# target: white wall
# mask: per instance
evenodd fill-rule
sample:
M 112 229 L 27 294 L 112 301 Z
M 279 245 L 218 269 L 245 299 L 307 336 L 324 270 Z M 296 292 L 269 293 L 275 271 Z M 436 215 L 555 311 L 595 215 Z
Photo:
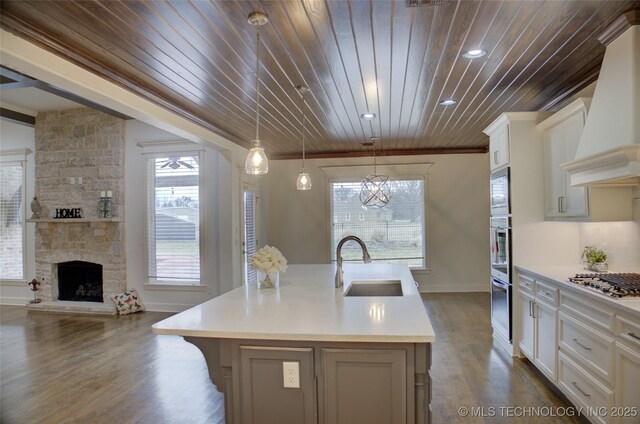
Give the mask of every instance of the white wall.
M 36 277 L 35 272 L 35 262 L 34 255 L 35 251 L 34 242 L 34 238 L 35 224 L 28 223 L 25 225 L 26 237 L 26 250 L 25 254 L 26 262 L 26 268 L 25 281 L 0 281 L 0 304 L 10 304 L 25 305 L 32 297 L 32 293 L 28 288 L 26 283 Z M 35 153 L 35 131 L 33 127 L 18 124 L 8 121 L 0 120 L 0 150 L 23 149 L 27 148 Z M 29 206 L 34 194 L 34 186 L 35 176 L 34 165 L 35 161 L 33 152 L 27 156 L 26 171 L 26 184 L 24 196 L 26 201 L 25 215 L 27 218 L 31 216 L 31 211 Z
M 202 166 L 204 177 L 201 207 L 204 207 L 204 237 L 205 255 L 203 259 L 202 280 L 203 288 L 162 288 L 146 284 L 145 262 L 144 172 L 142 149 L 137 143 L 152 142 L 174 143 L 181 140 L 175 135 L 135 120 L 129 120 L 126 129 L 125 178 L 125 219 L 127 266 L 127 285 L 137 289 L 143 301 L 149 310 L 164 311 L 178 311 L 186 309 L 241 285 L 240 208 L 240 198 L 241 176 L 238 162 L 243 161 L 246 150 L 239 147 L 234 150 L 217 151 L 210 145 L 204 146 L 204 160 Z
M 461 154 L 459 155 L 399 156 L 378 158 L 378 164 L 421 163 L 428 162 L 433 163 L 429 170 L 426 189 L 428 198 L 427 227 L 428 271 L 414 271 L 414 278 L 419 282 L 421 291 L 487 291 L 490 272 L 489 265 L 489 162 L 486 154 Z M 296 190 L 296 180 L 301 164 L 299 160 L 270 161 L 270 169 L 267 175 L 267 230 L 268 244 L 278 247 L 291 264 L 329 262 L 329 208 L 327 195 L 328 185 L 327 178 L 319 167 L 341 165 L 364 165 L 372 163 L 372 158 L 307 159 L 306 168 L 312 179 L 313 189 L 302 193 Z

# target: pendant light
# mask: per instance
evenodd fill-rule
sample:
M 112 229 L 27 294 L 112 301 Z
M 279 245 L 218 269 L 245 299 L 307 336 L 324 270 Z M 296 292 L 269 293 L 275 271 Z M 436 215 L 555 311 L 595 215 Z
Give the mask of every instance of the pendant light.
M 302 98 L 302 168 L 298 176 L 297 181 L 297 190 L 302 191 L 310 190 L 312 186 L 311 180 L 308 174 L 305 169 L 305 104 L 304 96 L 309 90 L 308 86 L 300 85 L 296 87 Z
M 375 137 L 371 137 L 372 143 L 364 145 L 373 145 L 373 173 L 364 178 L 361 182 L 360 200 L 364 208 L 382 208 L 389 203 L 391 196 L 391 188 L 389 182 L 389 177 L 384 175 L 378 175 L 376 167 L 375 141 L 378 138 L 374 136 Z
M 259 137 L 259 85 L 260 81 L 259 76 L 259 61 L 260 43 L 260 26 L 266 24 L 269 20 L 266 14 L 259 12 L 253 12 L 248 17 L 249 24 L 256 26 L 257 34 L 256 61 L 256 136 L 252 143 L 252 146 L 247 156 L 245 163 L 245 170 L 247 174 L 255 175 L 266 174 L 268 171 L 268 159 L 261 144 Z

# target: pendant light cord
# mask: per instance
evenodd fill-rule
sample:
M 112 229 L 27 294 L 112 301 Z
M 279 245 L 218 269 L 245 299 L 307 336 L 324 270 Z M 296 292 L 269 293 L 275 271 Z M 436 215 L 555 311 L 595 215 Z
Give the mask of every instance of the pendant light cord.
M 377 175 L 376 168 L 376 156 L 375 141 L 373 144 L 373 150 L 374 168 L 374 175 Z
M 256 61 L 256 140 L 260 141 L 259 140 L 259 85 L 260 81 L 259 76 L 259 65 L 260 43 L 261 45 L 259 26 L 257 26 L 257 38 Z
M 305 112 L 305 104 L 304 93 L 302 93 L 302 104 L 303 102 L 302 109 L 302 122 L 303 120 L 302 133 L 303 153 L 302 168 L 304 173 L 305 165 L 305 125 L 306 121 Z

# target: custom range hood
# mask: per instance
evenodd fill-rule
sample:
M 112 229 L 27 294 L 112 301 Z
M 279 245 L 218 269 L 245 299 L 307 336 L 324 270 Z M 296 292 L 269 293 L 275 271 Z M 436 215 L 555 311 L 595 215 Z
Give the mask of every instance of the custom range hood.
M 640 185 L 640 10 L 633 10 L 622 15 L 599 36 L 598 40 L 607 47 L 588 115 L 574 161 L 563 165 L 564 169 L 569 172 L 572 186 L 607 185 Z

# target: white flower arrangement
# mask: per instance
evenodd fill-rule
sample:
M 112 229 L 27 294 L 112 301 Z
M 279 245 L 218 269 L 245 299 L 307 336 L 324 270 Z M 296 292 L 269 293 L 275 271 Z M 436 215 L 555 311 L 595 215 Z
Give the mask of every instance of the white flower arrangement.
M 285 272 L 287 268 L 287 260 L 277 248 L 266 245 L 257 251 L 251 258 L 251 266 L 256 269 L 266 274 L 272 274 L 278 271 Z

